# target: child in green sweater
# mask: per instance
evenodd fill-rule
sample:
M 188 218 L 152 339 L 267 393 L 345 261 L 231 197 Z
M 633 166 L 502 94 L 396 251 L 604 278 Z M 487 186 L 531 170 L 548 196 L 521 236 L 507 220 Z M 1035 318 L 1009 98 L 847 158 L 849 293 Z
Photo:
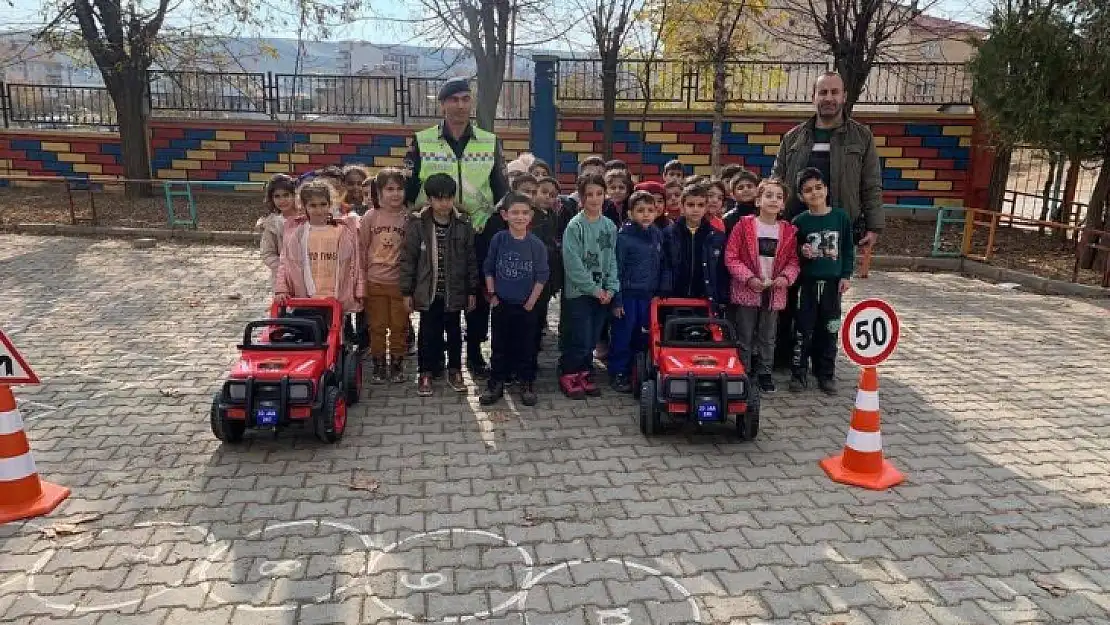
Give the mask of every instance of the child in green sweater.
M 598 342 L 613 297 L 619 290 L 619 280 L 615 254 L 616 226 L 602 214 L 606 191 L 605 179 L 599 174 L 587 174 L 580 177 L 577 184 L 582 210 L 569 221 L 562 239 L 562 256 L 564 272 L 564 299 L 566 336 L 562 343 L 560 389 L 570 398 L 581 399 L 588 395 L 597 396 L 602 393 L 590 378 L 593 350 Z
M 814 374 L 821 392 L 832 395 L 836 393 L 834 377 L 841 312 L 841 296 L 849 288 L 855 260 L 851 221 L 842 210 L 829 207 L 827 201 L 828 191 L 820 170 L 808 167 L 799 173 L 797 180 L 798 194 L 808 209 L 794 218 L 793 223 L 798 228 L 796 236 L 799 247 L 800 273 L 798 281 L 792 366 L 793 376 L 789 390 L 799 392 L 808 387 L 807 374 L 811 355 Z

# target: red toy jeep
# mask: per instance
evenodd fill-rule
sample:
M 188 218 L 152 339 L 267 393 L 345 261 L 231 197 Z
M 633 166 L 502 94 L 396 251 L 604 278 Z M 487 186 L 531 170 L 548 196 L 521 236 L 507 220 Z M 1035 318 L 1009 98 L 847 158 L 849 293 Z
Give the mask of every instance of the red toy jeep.
M 633 369 L 633 388 L 640 401 L 640 429 L 646 435 L 652 435 L 660 430 L 662 414 L 703 425 L 709 423 L 723 423 L 733 417 L 738 436 L 744 440 L 753 440 L 758 433 L 760 401 L 758 386 L 749 382 L 739 352 L 736 330 L 730 321 L 714 318 L 709 301 L 698 299 L 658 298 L 651 302 L 649 348 L 637 356 Z
M 210 415 L 212 431 L 217 438 L 228 443 L 240 443 L 247 428 L 274 431 L 292 425 L 311 428 L 319 439 L 330 444 L 341 440 L 345 430 L 348 406 L 357 403 L 361 395 L 362 377 L 361 359 L 355 342 L 342 340 L 345 330 L 342 306 L 336 299 L 288 299 L 284 305 L 272 304 L 270 318 L 248 322 L 239 348 L 240 356 L 220 391 L 215 394 Z

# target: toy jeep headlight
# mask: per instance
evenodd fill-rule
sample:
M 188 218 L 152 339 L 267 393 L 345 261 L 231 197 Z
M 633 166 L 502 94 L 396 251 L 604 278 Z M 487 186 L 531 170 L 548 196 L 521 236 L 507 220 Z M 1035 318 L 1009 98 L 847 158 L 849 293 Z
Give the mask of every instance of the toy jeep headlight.
M 226 391 L 229 399 L 237 401 L 243 401 L 246 397 L 246 384 L 242 382 L 229 382 Z
M 684 379 L 673 379 L 668 382 L 667 395 L 671 397 L 683 397 L 687 395 L 689 390 L 688 381 Z
M 289 399 L 295 401 L 306 401 L 310 399 L 312 392 L 312 385 L 309 383 L 294 383 L 289 385 Z
M 727 381 L 727 394 L 730 399 L 739 399 L 745 397 L 746 393 L 746 385 L 744 379 L 731 379 Z

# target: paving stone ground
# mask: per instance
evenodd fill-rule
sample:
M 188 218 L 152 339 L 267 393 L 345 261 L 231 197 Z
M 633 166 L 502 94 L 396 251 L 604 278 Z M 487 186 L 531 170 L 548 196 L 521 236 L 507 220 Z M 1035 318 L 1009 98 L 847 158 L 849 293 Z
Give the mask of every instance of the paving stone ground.
M 476 392 L 418 398 L 412 385 L 377 387 L 352 413 L 346 439 L 332 447 L 303 435 L 256 437 L 239 447 L 222 446 L 208 430 L 209 401 L 232 359 L 243 324 L 262 313 L 268 277 L 251 249 L 166 246 L 139 252 L 125 242 L 0 235 L 0 323 L 43 377 L 43 385 L 16 390 L 41 474 L 74 490 L 71 498 L 49 517 L 0 526 L 0 623 L 142 624 L 460 622 L 474 618 L 519 625 L 664 623 L 967 624 L 1110 623 L 1110 311 L 1099 303 L 1026 294 L 951 275 L 879 274 L 858 283 L 848 299 L 882 295 L 901 312 L 904 342 L 880 375 L 885 453 L 909 478 L 889 492 L 871 492 L 833 484 L 816 463 L 842 447 L 856 383 L 853 367 L 841 360 L 838 397 L 780 393 L 764 401 L 763 430 L 754 444 L 717 433 L 677 432 L 646 440 L 638 431 L 632 398 L 615 394 L 573 403 L 556 394 L 547 348 L 540 404 L 533 410 L 511 402 L 490 411 L 477 406 Z M 46 539 L 39 529 L 87 513 L 99 513 L 80 535 Z M 373 478 L 378 490 L 352 490 L 352 481 Z

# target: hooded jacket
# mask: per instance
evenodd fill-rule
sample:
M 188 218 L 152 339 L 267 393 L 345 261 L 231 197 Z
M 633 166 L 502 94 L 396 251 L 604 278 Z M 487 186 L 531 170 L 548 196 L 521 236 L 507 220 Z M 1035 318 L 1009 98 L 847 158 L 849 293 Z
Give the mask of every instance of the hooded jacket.
M 311 266 L 308 259 L 308 240 L 310 225 L 307 221 L 293 222 L 296 226 L 284 228 L 282 248 L 275 284 L 275 294 L 283 294 L 292 297 L 314 297 L 317 290 L 311 275 Z M 341 229 L 338 246 L 338 262 L 334 291 L 345 312 L 357 312 L 362 309 L 358 300 L 365 291 L 359 256 L 357 236 L 357 219 L 337 217 L 334 226 Z

